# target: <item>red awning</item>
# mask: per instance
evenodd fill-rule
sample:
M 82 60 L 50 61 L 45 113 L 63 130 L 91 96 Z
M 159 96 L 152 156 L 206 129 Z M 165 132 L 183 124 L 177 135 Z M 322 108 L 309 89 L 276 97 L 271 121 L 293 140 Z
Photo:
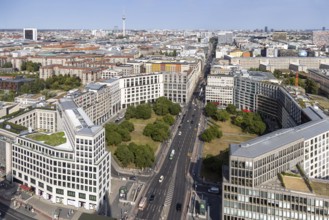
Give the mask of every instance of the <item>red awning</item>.
M 20 185 L 20 188 L 26 191 L 29 191 L 30 189 L 31 188 L 25 185 Z

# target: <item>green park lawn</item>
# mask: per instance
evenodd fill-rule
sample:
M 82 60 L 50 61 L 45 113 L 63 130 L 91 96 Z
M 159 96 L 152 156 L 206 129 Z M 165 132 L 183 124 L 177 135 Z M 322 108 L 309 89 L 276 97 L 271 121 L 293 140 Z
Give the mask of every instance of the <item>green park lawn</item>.
M 41 141 L 48 145 L 53 146 L 57 146 L 66 143 L 66 140 L 64 132 L 57 132 L 59 133 L 54 133 L 49 135 L 47 134 L 38 133 L 36 134 L 27 135 L 27 138 L 29 138 L 33 140 L 40 141 Z
M 151 118 L 146 120 L 142 119 L 137 119 L 133 118 L 128 120 L 134 124 L 135 131 L 134 129 L 134 131 L 130 133 L 131 137 L 131 141 L 130 142 L 126 142 L 126 144 L 130 144 L 128 143 L 133 142 L 137 144 L 138 145 L 145 145 L 147 144 L 152 148 L 154 152 L 156 152 L 160 144 L 161 143 L 153 141 L 150 137 L 148 137 L 143 135 L 143 131 L 146 125 L 150 123 L 153 123 L 156 119 L 161 118 L 163 117 L 161 116 L 157 116 L 152 110 L 152 114 Z M 117 148 L 117 146 L 112 146 L 114 145 L 110 146 L 109 145 L 109 149 L 113 154 Z
M 204 157 L 208 155 L 217 155 L 222 151 L 228 149 L 230 143 L 241 143 L 257 137 L 257 135 L 255 134 L 251 134 L 243 132 L 241 128 L 235 125 L 234 125 L 229 121 L 224 122 L 220 122 L 210 121 L 212 122 L 219 126 L 221 131 L 223 132 L 223 136 L 219 139 L 216 139 L 209 143 L 205 143 L 203 151 L 203 155 Z M 208 123 L 209 126 L 212 123 Z
M 243 132 L 241 128 L 237 126 L 232 124 L 229 120 L 225 122 L 221 122 L 210 119 L 208 123 L 208 126 L 215 124 L 219 126 L 219 129 L 223 132 L 223 136 L 219 139 L 215 139 L 208 143 L 204 143 L 203 154 L 203 159 L 207 156 L 215 156 L 223 160 L 228 160 L 228 154 L 223 152 L 228 150 L 230 144 L 235 143 L 233 144 L 238 144 L 249 140 L 258 136 L 255 134 L 251 134 Z M 217 182 L 221 179 L 220 174 L 214 173 L 207 170 L 202 166 L 201 172 L 201 176 L 203 176 L 207 181 Z

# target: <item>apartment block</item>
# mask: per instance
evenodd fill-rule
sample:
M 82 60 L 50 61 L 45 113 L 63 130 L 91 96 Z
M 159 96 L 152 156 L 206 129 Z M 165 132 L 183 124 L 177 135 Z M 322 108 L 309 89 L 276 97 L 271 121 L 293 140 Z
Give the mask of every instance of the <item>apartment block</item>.
M 229 104 L 233 104 L 234 79 L 234 75 L 228 75 L 219 74 L 215 75 L 208 75 L 207 80 L 207 84 L 205 88 L 205 101 L 208 102 L 213 102 L 226 106 Z
M 136 105 L 145 103 L 149 103 L 155 102 L 156 99 L 164 95 L 163 90 L 163 74 L 146 74 L 144 75 L 133 76 L 127 77 L 123 77 L 119 79 L 119 85 L 121 96 L 121 108 L 125 108 L 131 105 Z
M 76 76 L 80 78 L 81 79 L 81 83 L 85 85 L 96 81 L 102 78 L 102 71 L 106 69 L 107 68 L 91 68 L 73 67 L 58 65 L 49 65 L 47 66 L 42 66 L 40 69 L 40 78 L 45 80 L 50 77 L 54 75 L 65 75 Z
M 310 68 L 320 68 L 321 65 L 329 63 L 329 58 L 321 57 L 249 57 L 251 58 L 245 57 L 234 57 L 224 56 L 226 57 L 224 58 L 229 60 L 231 65 L 235 65 L 240 67 L 244 69 L 255 68 L 259 68 L 263 70 L 273 71 L 276 69 L 291 69 L 291 67 L 295 68 L 294 65 L 300 66 L 304 70 Z

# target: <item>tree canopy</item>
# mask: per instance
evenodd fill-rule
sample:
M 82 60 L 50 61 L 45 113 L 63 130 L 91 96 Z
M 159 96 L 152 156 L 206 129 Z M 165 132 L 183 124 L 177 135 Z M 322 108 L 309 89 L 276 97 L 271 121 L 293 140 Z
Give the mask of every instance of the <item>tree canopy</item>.
M 150 104 L 141 104 L 136 107 L 134 106 L 129 106 L 126 111 L 125 116 L 126 119 L 128 120 L 132 118 L 143 119 L 147 119 L 151 118 L 152 114 L 152 108 Z
M 13 67 L 11 62 L 5 62 L 2 66 L 2 68 L 12 68 Z
M 153 106 L 153 108 L 154 112 L 158 115 L 165 115 L 169 113 L 173 115 L 178 115 L 181 110 L 180 104 L 174 103 L 165 97 L 159 97 L 156 101 L 156 102 Z
M 153 164 L 155 160 L 154 153 L 152 149 L 149 145 L 138 145 L 133 142 L 128 144 L 130 145 L 123 144 L 119 145 L 114 154 L 118 159 L 121 163 L 123 167 L 126 167 L 130 164 L 135 164 L 136 167 L 140 168 L 151 167 Z
M 213 103 L 209 102 L 205 107 L 205 115 L 208 117 L 212 117 L 216 114 L 217 110 L 217 106 Z
M 202 133 L 200 137 L 202 141 L 206 142 L 210 142 L 214 139 L 217 138 L 221 138 L 222 136 L 223 135 L 221 130 L 216 126 L 210 126 L 209 128 L 205 129 L 203 133 Z
M 122 141 L 127 142 L 131 140 L 131 137 L 130 132 L 134 130 L 134 126 L 131 122 L 127 121 L 125 121 L 118 125 L 113 123 L 110 123 L 105 125 L 105 129 L 107 145 L 117 145 L 121 144 Z
M 28 62 L 23 62 L 21 66 L 21 69 L 22 71 L 35 72 L 39 71 L 40 66 L 41 68 L 41 63 L 35 63 L 31 61 L 26 61 Z
M 154 123 L 150 123 L 145 127 L 143 131 L 143 135 L 151 137 L 153 141 L 161 142 L 169 138 L 170 135 L 169 130 L 169 124 L 170 120 L 167 119 L 166 121 L 158 119 Z
M 263 121 L 261 117 L 258 113 L 248 112 L 240 112 L 239 114 L 234 117 L 232 121 L 233 123 L 234 124 L 242 128 L 243 131 L 260 135 L 264 133 L 266 129 L 266 125 Z

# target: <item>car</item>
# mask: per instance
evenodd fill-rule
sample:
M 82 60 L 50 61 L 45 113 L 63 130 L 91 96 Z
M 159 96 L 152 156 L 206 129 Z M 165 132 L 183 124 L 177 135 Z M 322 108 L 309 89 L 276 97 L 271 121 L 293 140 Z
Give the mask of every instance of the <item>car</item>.
M 129 179 L 130 180 L 136 181 L 137 179 L 137 177 L 135 176 L 130 176 Z
M 209 193 L 218 194 L 219 192 L 219 188 L 217 187 L 210 187 L 208 190 Z
M 176 206 L 176 211 L 181 211 L 182 207 L 182 204 L 181 203 L 177 203 Z
M 180 130 L 178 134 L 179 135 L 181 135 L 182 134 Z
M 162 174 L 159 179 L 159 182 L 162 183 L 164 179 L 164 176 Z
M 195 123 L 193 122 L 195 121 L 191 120 L 191 124 Z
M 186 121 L 189 122 L 189 120 Z
M 149 199 L 149 203 L 150 202 L 154 201 L 155 196 L 156 195 L 152 194 Z

